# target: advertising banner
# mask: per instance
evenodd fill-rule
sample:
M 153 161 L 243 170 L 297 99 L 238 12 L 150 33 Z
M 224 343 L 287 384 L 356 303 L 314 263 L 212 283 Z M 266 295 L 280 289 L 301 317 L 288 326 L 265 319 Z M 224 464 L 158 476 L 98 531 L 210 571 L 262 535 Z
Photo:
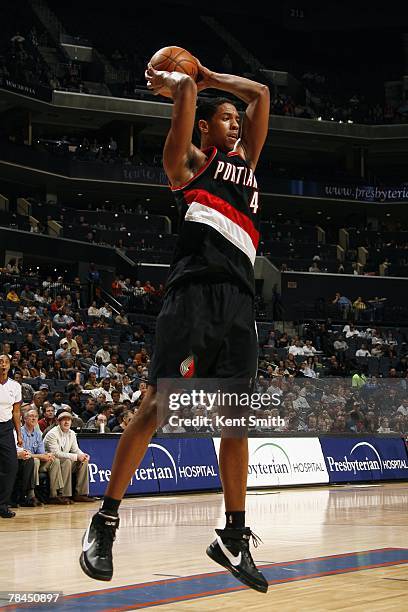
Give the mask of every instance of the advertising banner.
M 281 438 L 249 438 L 249 447 L 248 488 L 329 483 L 329 478 L 318 438 Z M 217 454 L 219 454 L 220 439 L 215 437 L 214 442 Z
M 331 199 L 340 199 L 353 201 L 372 202 L 382 203 L 401 202 L 408 200 L 408 184 L 380 186 L 371 185 L 353 184 L 322 183 L 313 181 L 293 180 L 275 178 L 259 175 L 260 190 L 272 193 L 308 197 L 315 197 Z
M 214 448 L 213 440 L 209 438 L 172 438 L 154 438 L 149 446 L 151 450 L 157 472 L 162 476 L 158 480 L 159 492 L 164 492 L 188 490 L 211 490 L 221 488 L 217 458 Z
M 47 87 L 37 84 L 30 83 L 30 84 L 25 83 L 21 83 L 10 78 L 3 76 L 0 79 L 0 87 L 19 94 L 30 97 L 43 100 L 50 102 L 52 98 L 52 92 L 51 88 Z
M 344 482 L 401 479 L 408 479 L 408 463 L 406 447 L 402 438 L 377 438 L 371 437 L 363 438 L 329 437 L 320 437 L 321 445 L 329 476 L 331 482 Z
M 148 494 L 172 491 L 203 490 L 212 490 L 221 488 L 217 461 L 212 438 L 153 438 L 150 444 L 141 464 L 136 470 L 125 494 Z M 89 470 L 89 478 L 90 494 L 99 496 L 104 493 L 110 478 L 113 459 L 119 437 L 108 436 L 104 438 L 80 438 L 79 443 L 81 449 L 90 455 Z
M 89 468 L 89 481 L 90 495 L 103 495 L 110 478 L 113 459 L 117 445 L 119 441 L 119 436 L 108 436 L 104 438 L 82 438 L 78 440 L 79 445 L 82 450 L 90 455 Z M 128 488 L 125 494 L 131 494 L 158 493 L 159 489 L 157 473 L 155 469 L 152 452 L 149 448 L 139 467 L 132 478 Z

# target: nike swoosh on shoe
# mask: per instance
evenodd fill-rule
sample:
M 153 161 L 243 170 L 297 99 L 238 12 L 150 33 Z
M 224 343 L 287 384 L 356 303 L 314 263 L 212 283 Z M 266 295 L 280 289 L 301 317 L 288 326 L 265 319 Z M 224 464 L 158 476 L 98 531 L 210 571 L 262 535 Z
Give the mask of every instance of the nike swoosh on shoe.
M 223 543 L 221 538 L 217 534 L 216 538 L 219 546 L 220 546 L 221 550 L 223 553 L 227 558 L 232 565 L 236 567 L 241 563 L 242 558 L 242 554 L 241 552 L 236 556 L 233 555 Z

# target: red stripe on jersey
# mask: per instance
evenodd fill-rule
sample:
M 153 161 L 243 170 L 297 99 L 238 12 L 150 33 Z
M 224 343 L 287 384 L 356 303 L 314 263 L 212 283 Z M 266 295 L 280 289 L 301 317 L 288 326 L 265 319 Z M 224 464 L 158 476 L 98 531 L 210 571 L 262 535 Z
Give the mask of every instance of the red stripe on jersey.
M 246 215 L 236 209 L 223 199 L 218 197 L 203 189 L 193 189 L 185 192 L 184 195 L 186 203 L 189 205 L 194 202 L 207 206 L 219 212 L 243 229 L 250 237 L 255 249 L 258 247 L 259 239 L 259 234 L 250 218 Z
M 213 160 L 217 152 L 217 147 L 212 147 L 203 150 L 204 153 L 212 149 L 212 152 L 205 163 L 189 180 L 182 184 L 178 186 L 171 186 L 170 184 L 170 189 L 173 191 L 181 190 L 187 186 L 205 171 Z

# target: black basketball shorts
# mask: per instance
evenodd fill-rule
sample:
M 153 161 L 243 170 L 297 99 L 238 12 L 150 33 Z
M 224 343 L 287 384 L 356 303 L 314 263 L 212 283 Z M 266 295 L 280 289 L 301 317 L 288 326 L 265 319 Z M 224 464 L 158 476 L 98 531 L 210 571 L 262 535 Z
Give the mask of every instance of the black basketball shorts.
M 188 378 L 239 379 L 247 382 L 250 387 L 255 379 L 257 369 L 258 343 L 254 312 L 254 298 L 232 283 L 191 283 L 170 289 L 165 298 L 162 309 L 157 320 L 155 349 L 150 367 L 149 384 L 156 385 L 159 378 Z

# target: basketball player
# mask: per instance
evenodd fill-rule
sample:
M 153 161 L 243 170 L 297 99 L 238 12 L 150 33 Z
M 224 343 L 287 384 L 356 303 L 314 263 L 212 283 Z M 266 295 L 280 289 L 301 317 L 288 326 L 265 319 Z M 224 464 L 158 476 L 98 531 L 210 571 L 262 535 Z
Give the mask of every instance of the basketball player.
M 119 523 L 118 509 L 129 482 L 146 451 L 149 442 L 158 425 L 156 379 L 188 376 L 247 380 L 249 385 L 256 375 L 257 359 L 257 340 L 254 316 L 254 263 L 259 234 L 257 230 L 259 213 L 258 189 L 254 171 L 267 135 L 269 114 L 269 89 L 265 86 L 241 77 L 212 72 L 199 63 L 198 85 L 190 76 L 177 72 L 156 71 L 149 65 L 146 74 L 149 89 L 158 94 L 170 91 L 174 102 L 171 124 L 164 148 L 163 161 L 182 219 L 178 240 L 168 279 L 166 296 L 158 319 L 156 348 L 152 363 L 148 391 L 136 415 L 122 435 L 115 456 L 110 481 L 100 510 L 92 519 L 84 538 L 80 564 L 86 575 L 101 580 L 111 580 L 113 572 L 112 546 Z M 245 502 L 248 465 L 248 441 L 246 437 L 222 437 L 219 460 L 226 508 L 226 527 L 216 530 L 217 538 L 207 549 L 207 554 L 245 584 L 260 592 L 267 592 L 267 582 L 255 565 L 248 547 L 252 532 L 245 524 Z M 206 88 L 225 90 L 248 104 L 242 123 L 236 108 L 228 99 L 210 99 L 198 108 L 198 126 L 201 136 L 201 149 L 192 144 L 197 93 Z

